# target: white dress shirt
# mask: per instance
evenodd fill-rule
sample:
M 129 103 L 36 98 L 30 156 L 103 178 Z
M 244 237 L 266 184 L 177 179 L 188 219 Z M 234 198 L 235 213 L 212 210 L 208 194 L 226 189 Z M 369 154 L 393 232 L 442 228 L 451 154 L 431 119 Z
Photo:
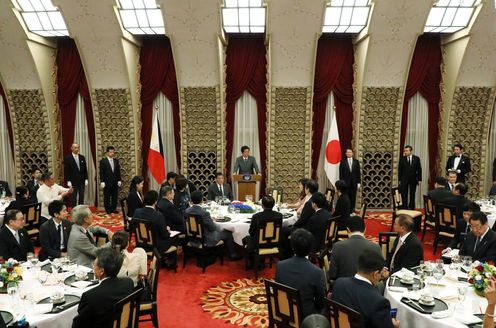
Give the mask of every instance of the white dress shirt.
M 50 217 L 48 210 L 48 206 L 52 201 L 57 200 L 61 200 L 64 198 L 59 194 L 70 190 L 61 186 L 57 184 L 52 185 L 54 186 L 48 187 L 45 183 L 38 188 L 37 195 L 38 202 L 42 203 L 41 215 L 46 218 Z

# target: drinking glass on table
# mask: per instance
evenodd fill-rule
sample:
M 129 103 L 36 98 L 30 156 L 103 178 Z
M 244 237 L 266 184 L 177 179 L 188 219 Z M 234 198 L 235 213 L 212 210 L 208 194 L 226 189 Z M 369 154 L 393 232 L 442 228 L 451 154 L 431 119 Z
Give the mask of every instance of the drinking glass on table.
M 28 263 L 29 261 L 32 265 L 32 260 L 34 257 L 34 253 L 30 252 L 28 252 L 26 256 Z
M 435 268 L 433 272 L 433 275 L 437 282 L 437 285 L 439 285 L 440 281 L 444 275 L 444 273 L 442 269 L 440 270 L 437 268 Z
M 15 303 L 15 300 L 18 289 L 18 287 L 17 283 L 13 282 L 9 282 L 7 285 L 7 292 L 8 294 L 11 298 L 12 303 Z
M 462 257 L 462 265 L 461 265 L 464 270 L 468 273 L 471 269 L 472 265 L 472 257 L 470 256 L 466 256 Z
M 462 302 L 463 304 L 463 301 L 467 292 L 468 288 L 468 284 L 464 283 L 460 283 L 457 285 L 458 295 L 458 299 L 461 305 Z
M 443 269 L 444 264 L 442 259 L 437 259 L 436 262 L 436 267 L 437 269 L 442 271 Z

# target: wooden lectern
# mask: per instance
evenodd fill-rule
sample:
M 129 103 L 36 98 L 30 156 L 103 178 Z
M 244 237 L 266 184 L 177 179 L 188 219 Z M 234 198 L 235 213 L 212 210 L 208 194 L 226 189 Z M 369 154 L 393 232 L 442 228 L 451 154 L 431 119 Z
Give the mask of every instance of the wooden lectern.
M 257 182 L 261 181 L 261 175 L 243 174 L 233 174 L 233 181 L 237 182 L 237 193 L 238 197 L 237 197 L 239 201 L 245 201 L 246 195 L 252 195 L 254 203 L 256 200 L 256 192 Z

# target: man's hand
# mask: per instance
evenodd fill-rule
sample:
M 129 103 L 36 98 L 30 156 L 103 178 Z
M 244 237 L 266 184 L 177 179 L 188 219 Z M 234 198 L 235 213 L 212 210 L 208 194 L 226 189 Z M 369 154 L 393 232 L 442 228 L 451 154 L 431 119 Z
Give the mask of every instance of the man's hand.
M 101 182 L 100 185 L 102 189 L 105 188 L 105 182 Z
M 357 185 L 357 189 L 360 189 L 361 188 L 361 184 L 359 182 Z
M 394 318 L 393 317 L 392 322 L 394 327 L 398 328 L 400 325 L 400 321 Z
M 123 182 L 119 181 L 117 183 L 118 187 L 121 187 L 122 183 Z
M 442 250 L 442 254 L 445 254 L 450 252 L 451 251 L 453 250 L 449 247 L 446 248 Z
M 458 169 L 457 168 L 456 173 L 460 174 L 461 172 L 462 171 Z
M 107 231 L 107 235 L 109 239 L 110 240 L 111 240 L 114 233 L 110 230 Z
M 84 185 L 85 183 L 85 186 L 88 186 L 88 180 L 86 178 Z
M 72 185 L 71 181 L 67 181 L 67 185 L 70 189 L 72 186 Z

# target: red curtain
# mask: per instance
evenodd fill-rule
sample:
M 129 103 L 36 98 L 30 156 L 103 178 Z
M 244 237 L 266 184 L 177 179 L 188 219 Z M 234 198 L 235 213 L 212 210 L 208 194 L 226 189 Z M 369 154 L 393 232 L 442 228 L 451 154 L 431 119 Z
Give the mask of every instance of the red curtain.
M 408 102 L 418 91 L 428 101 L 428 118 L 429 162 L 429 186 L 432 187 L 436 176 L 435 164 L 438 153 L 438 134 L 439 110 L 440 92 L 441 72 L 440 65 L 441 67 L 442 56 L 439 35 L 433 34 L 425 34 L 418 37 L 410 67 L 406 89 L 403 107 L 401 127 L 401 135 L 400 144 L 402 149 L 405 144 L 405 139 L 408 117 Z
M 62 135 L 63 152 L 64 156 L 70 153 L 70 149 L 74 139 L 74 135 L 76 115 L 77 95 L 80 94 L 84 101 L 84 107 L 86 116 L 89 138 L 94 165 L 96 165 L 96 156 L 95 133 L 93 113 L 90 93 L 81 60 L 74 40 L 69 38 L 60 38 L 58 42 L 56 61 L 57 69 L 57 79 L 58 89 L 57 96 L 60 110 Z
M 9 139 L 11 147 L 12 155 L 15 156 L 14 147 L 13 130 L 10 115 L 7 98 L 3 88 L 1 84 L 0 85 L 0 96 L 2 97 L 5 109 L 6 121 L 9 137 Z
M 346 147 L 350 147 L 352 142 L 353 100 L 353 84 L 354 78 L 353 74 L 354 54 L 351 35 L 335 35 L 323 34 L 319 39 L 318 43 L 315 67 L 313 105 L 312 170 L 312 177 L 316 178 L 324 127 L 328 95 L 333 91 L 336 110 L 336 117 L 339 134 L 341 148 L 344 154 Z
M 266 102 L 267 66 L 265 42 L 263 35 L 250 35 L 233 35 L 229 36 L 229 41 L 226 52 L 226 102 L 227 106 L 226 121 L 226 172 L 229 177 L 231 170 L 231 161 L 233 150 L 235 107 L 236 101 L 240 98 L 244 91 L 248 91 L 255 99 L 257 104 L 258 132 L 260 147 L 260 162 L 262 174 L 261 189 L 261 195 L 265 194 L 266 160 Z
M 153 101 L 161 91 L 171 101 L 173 110 L 174 133 L 176 156 L 178 167 L 181 165 L 180 148 L 180 135 L 179 102 L 179 98 L 173 54 L 169 39 L 163 35 L 158 37 L 148 37 L 144 39 L 140 53 L 140 61 L 141 71 L 140 75 L 141 89 L 141 102 L 142 106 L 141 113 L 142 129 L 141 133 L 142 141 L 142 157 L 143 161 L 142 170 L 142 175 L 147 182 L 148 165 L 147 161 L 152 128 L 153 110 Z

